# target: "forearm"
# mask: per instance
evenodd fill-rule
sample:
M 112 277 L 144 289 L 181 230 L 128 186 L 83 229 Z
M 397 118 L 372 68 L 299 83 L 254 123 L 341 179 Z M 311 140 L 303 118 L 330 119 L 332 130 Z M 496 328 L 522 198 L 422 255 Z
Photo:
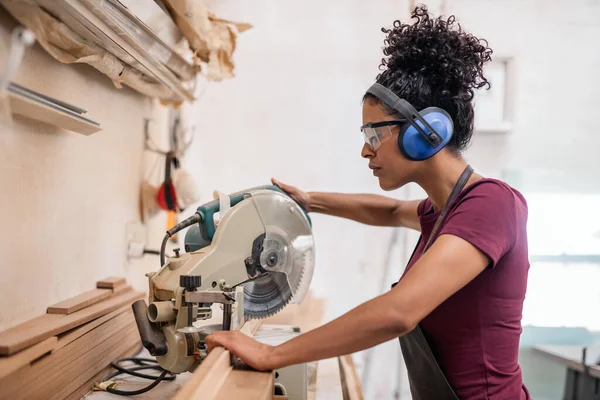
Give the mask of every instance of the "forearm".
M 308 332 L 276 347 L 270 357 L 269 364 L 271 369 L 281 368 L 290 365 L 314 361 L 352 353 L 366 349 L 407 333 L 411 328 L 404 325 L 391 305 L 390 293 L 386 293 L 367 302 L 357 307 L 340 317 L 323 326 Z
M 419 226 L 415 224 L 416 218 L 416 205 L 418 205 L 418 201 L 403 201 L 379 195 L 371 194 L 357 194 L 310 192 L 310 211 L 350 219 L 365 224 L 379 226 L 403 226 L 419 230 Z

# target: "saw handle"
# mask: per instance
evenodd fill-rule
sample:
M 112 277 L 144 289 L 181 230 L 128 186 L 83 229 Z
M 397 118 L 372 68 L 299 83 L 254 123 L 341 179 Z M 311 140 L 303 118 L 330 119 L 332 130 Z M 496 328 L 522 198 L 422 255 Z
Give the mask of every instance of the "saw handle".
M 201 217 L 200 228 L 200 233 L 203 239 L 207 241 L 212 241 L 215 231 L 214 214 L 220 211 L 220 203 L 219 199 L 217 199 L 198 207 L 197 212 Z M 237 192 L 230 195 L 230 204 L 232 208 L 246 197 L 244 196 L 251 191 L 258 190 L 273 190 L 284 194 L 287 196 L 286 192 L 276 185 L 264 185 Z M 306 211 L 303 209 L 305 214 L 311 225 L 312 223 Z

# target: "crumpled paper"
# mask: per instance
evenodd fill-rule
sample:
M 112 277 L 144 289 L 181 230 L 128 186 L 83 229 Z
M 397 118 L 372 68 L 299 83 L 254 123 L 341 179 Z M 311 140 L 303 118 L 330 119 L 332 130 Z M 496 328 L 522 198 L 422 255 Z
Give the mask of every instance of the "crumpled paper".
M 1 4 L 21 23 L 33 32 L 41 46 L 56 59 L 66 64 L 77 63 L 83 63 L 88 64 L 109 77 L 117 88 L 121 88 L 123 83 L 141 93 L 151 97 L 157 97 L 163 99 L 171 99 L 176 97 L 172 90 L 160 83 L 148 77 L 120 60 L 115 56 L 96 44 L 85 40 L 66 25 L 45 12 L 33 0 L 0 0 Z
M 238 34 L 252 28 L 251 24 L 226 20 L 217 17 L 208 10 L 200 0 L 163 0 L 174 20 L 188 41 L 191 48 L 199 59 L 207 64 L 207 79 L 217 81 L 235 76 L 233 72 L 235 66 L 232 56 L 235 49 Z

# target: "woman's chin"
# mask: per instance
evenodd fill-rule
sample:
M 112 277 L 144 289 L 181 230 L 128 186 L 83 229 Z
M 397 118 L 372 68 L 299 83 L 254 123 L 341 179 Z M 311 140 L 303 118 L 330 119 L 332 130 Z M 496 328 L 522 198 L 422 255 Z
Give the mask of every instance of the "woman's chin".
M 379 178 L 378 176 L 379 184 L 380 188 L 385 191 L 391 191 L 399 188 L 404 185 L 403 184 L 398 182 L 399 181 L 393 181 L 380 176 Z

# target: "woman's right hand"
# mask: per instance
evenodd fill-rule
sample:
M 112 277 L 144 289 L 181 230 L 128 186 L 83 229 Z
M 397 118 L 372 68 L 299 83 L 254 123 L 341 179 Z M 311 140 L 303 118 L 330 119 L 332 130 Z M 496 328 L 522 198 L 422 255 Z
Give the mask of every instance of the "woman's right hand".
M 278 181 L 273 177 L 271 180 L 273 184 L 278 186 L 285 192 L 303 208 L 307 213 L 311 211 L 310 208 L 310 194 L 299 189 L 293 186 L 288 185 Z

